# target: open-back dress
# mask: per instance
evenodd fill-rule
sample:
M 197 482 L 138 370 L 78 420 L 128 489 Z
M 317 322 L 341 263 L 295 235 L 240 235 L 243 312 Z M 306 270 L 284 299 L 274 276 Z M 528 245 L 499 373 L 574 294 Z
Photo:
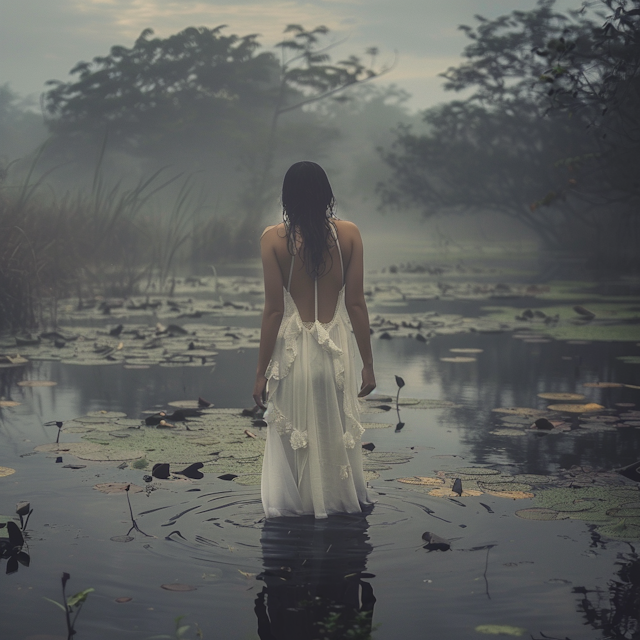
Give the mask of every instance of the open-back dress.
M 290 292 L 295 253 L 292 257 L 288 283 L 284 291 L 284 312 L 272 357 L 266 372 L 269 396 L 265 418 L 268 425 L 266 448 L 263 464 L 261 489 L 263 505 L 267 518 L 284 516 L 313 515 L 319 519 L 338 513 L 358 513 L 371 504 L 367 491 L 362 465 L 361 437 L 364 431 L 359 420 L 355 358 L 355 342 L 345 304 L 344 265 L 336 230 L 334 237 L 340 258 L 343 285 L 340 291 L 332 320 L 326 324 L 318 321 L 318 284 L 315 278 L 315 321 L 303 322 Z

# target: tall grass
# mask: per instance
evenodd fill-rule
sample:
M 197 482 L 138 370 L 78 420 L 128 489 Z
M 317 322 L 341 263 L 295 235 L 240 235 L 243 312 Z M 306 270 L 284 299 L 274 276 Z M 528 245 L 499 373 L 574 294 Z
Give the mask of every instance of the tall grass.
M 111 183 L 104 176 L 103 167 L 106 139 L 101 149 L 90 189 L 58 195 L 48 183 L 50 171 L 35 179 L 37 163 L 43 150 L 37 154 L 18 180 L 15 164 L 0 174 L 0 331 L 14 332 L 57 323 L 57 303 L 59 299 L 74 296 L 80 299 L 96 295 L 125 297 L 146 291 L 166 291 L 172 287 L 178 268 L 188 264 L 192 268 L 214 264 L 237 256 L 242 243 L 236 223 L 205 215 L 203 193 L 195 194 L 193 176 L 169 175 L 167 169 L 161 169 L 127 188 L 122 180 Z M 173 200 L 169 197 L 172 185 L 179 187 Z

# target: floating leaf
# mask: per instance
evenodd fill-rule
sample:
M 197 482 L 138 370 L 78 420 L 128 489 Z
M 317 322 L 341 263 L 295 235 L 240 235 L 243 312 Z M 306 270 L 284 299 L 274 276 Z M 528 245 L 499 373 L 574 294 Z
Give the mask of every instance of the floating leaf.
M 391 427 L 393 426 L 392 424 L 384 423 L 363 422 L 362 421 L 361 426 L 366 429 L 379 429 Z
M 195 591 L 197 588 L 193 586 L 185 584 L 175 583 L 169 584 L 161 584 L 161 588 L 165 590 L 177 592 L 182 592 Z
M 480 625 L 475 628 L 476 632 L 489 635 L 504 635 L 516 637 L 521 637 L 526 633 L 526 629 L 518 627 L 506 625 Z
M 449 351 L 453 353 L 465 353 L 469 354 L 474 353 L 481 353 L 485 350 L 478 348 L 450 348 Z
M 470 489 L 464 489 L 460 497 L 458 493 L 453 492 L 451 488 L 439 487 L 429 491 L 428 494 L 435 497 L 453 498 L 464 497 L 473 497 L 482 495 L 482 491 Z
M 499 491 L 489 490 L 485 489 L 486 493 L 494 496 L 499 497 L 511 499 L 529 499 L 534 497 L 534 493 L 523 491 Z
M 509 428 L 502 429 L 498 429 L 490 432 L 492 435 L 514 437 L 527 435 L 524 430 Z
M 129 597 L 119 597 L 114 600 L 117 603 L 125 603 L 129 602 L 133 600 L 133 598 Z
M 629 524 L 623 518 L 621 521 L 615 524 L 607 524 L 598 526 L 596 530 L 599 534 L 603 536 L 620 540 L 633 541 L 640 540 L 640 526 L 635 524 Z
M 492 409 L 492 412 L 505 414 L 509 415 L 532 416 L 539 416 L 548 412 L 541 410 L 536 409 L 521 407 L 501 407 Z
M 131 493 L 137 493 L 145 491 L 143 488 L 133 484 L 129 483 L 101 483 L 94 486 L 94 489 L 107 494 L 124 493 L 128 491 Z
M 515 515 L 523 519 L 547 521 L 551 520 L 555 520 L 558 514 L 558 511 L 551 509 L 536 507 L 515 511 Z
M 499 483 L 481 481 L 479 484 L 482 489 L 488 492 L 496 493 L 503 492 L 529 492 L 533 488 L 529 485 L 524 483 L 506 482 L 497 482 Z
M 6 467 L 1 467 L 0 465 L 0 477 L 5 477 L 11 475 L 15 473 L 15 469 L 10 468 Z
M 581 394 L 569 393 L 548 393 L 539 393 L 538 396 L 540 398 L 550 400 L 563 400 L 567 401 L 576 400 L 583 400 L 585 396 Z
M 44 380 L 25 380 L 17 382 L 18 386 L 29 387 L 49 387 L 56 386 L 58 383 L 54 381 Z
M 470 363 L 478 361 L 476 358 L 468 356 L 453 356 L 451 357 L 440 357 L 440 361 L 444 362 L 457 363 Z
M 554 411 L 574 413 L 583 413 L 597 411 L 605 408 L 603 406 L 595 403 L 587 403 L 585 404 L 560 404 L 550 405 L 547 409 Z
M 112 541 L 122 543 L 127 543 L 132 541 L 135 539 L 131 536 L 126 535 L 123 535 L 119 536 L 114 536 L 109 539 Z
M 409 484 L 425 486 L 440 486 L 444 484 L 444 480 L 442 478 L 434 477 L 422 477 L 414 476 L 416 477 L 398 478 L 397 477 L 397 481 L 402 483 Z
M 16 401 L 2 400 L 0 400 L 0 407 L 7 407 L 5 408 L 18 406 L 22 403 Z
M 583 383 L 583 386 L 591 388 L 613 388 L 624 387 L 625 385 L 621 383 L 611 382 L 589 382 L 587 383 Z
M 477 476 L 484 476 L 499 475 L 500 473 L 498 470 L 490 468 L 484 467 L 463 467 L 456 469 L 455 473 L 460 474 L 472 475 Z

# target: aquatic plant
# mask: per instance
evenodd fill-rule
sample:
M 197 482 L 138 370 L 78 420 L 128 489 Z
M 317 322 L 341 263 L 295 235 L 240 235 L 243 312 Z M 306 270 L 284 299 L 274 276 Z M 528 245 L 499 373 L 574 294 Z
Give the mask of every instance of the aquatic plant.
M 62 610 L 65 614 L 65 619 L 67 630 L 67 640 L 71 640 L 73 635 L 76 634 L 75 625 L 80 612 L 89 594 L 95 591 L 92 587 L 79 592 L 67 598 L 66 593 L 66 584 L 70 578 L 70 574 L 64 572 L 61 579 L 62 589 L 62 603 L 56 601 L 45 597 L 44 599 L 54 604 Z

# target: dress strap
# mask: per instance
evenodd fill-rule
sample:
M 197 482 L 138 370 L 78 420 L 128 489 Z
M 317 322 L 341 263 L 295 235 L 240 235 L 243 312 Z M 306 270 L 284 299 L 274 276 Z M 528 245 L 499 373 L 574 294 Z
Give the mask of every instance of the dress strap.
M 332 224 L 331 226 L 332 234 L 335 240 L 337 249 L 338 251 L 341 265 L 342 279 L 342 283 L 344 286 L 345 278 L 343 258 L 339 242 L 336 228 Z
M 295 254 L 293 254 L 292 257 L 289 275 L 287 289 L 288 292 L 290 292 L 291 283 L 294 265 L 295 259 Z
M 317 275 L 314 280 L 315 296 L 315 322 L 319 321 L 318 320 L 318 288 Z

